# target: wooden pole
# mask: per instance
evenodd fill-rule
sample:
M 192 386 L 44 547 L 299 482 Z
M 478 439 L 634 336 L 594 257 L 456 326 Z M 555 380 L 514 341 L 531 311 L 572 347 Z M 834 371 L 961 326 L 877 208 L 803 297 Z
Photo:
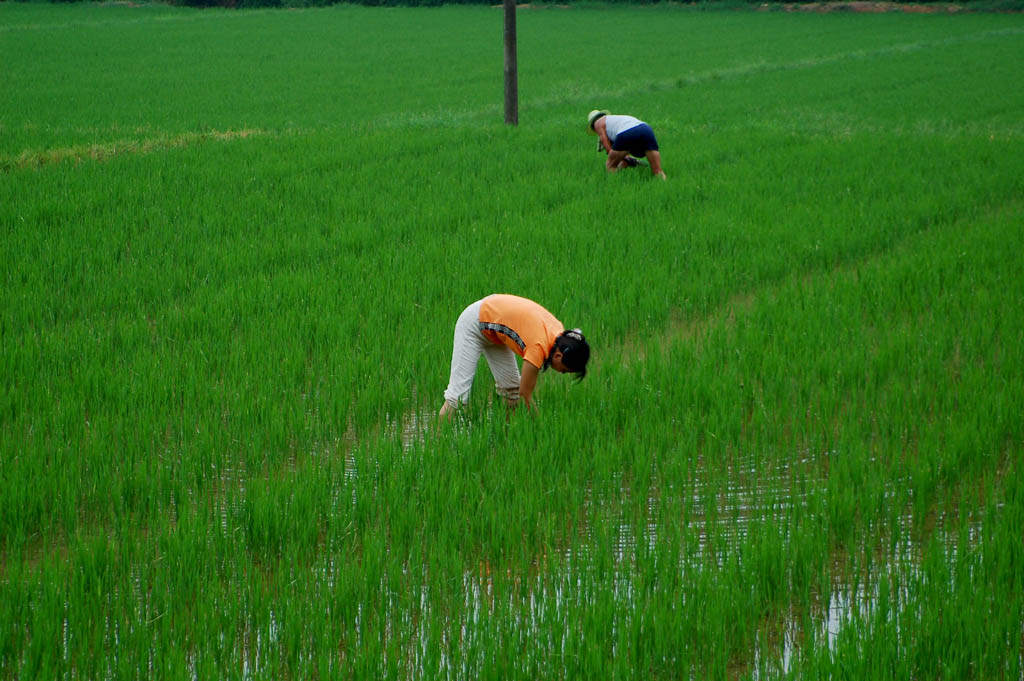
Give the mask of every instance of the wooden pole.
M 505 123 L 509 125 L 518 125 L 518 101 L 517 68 L 516 8 L 516 0 L 503 0 L 504 16 L 504 97 Z

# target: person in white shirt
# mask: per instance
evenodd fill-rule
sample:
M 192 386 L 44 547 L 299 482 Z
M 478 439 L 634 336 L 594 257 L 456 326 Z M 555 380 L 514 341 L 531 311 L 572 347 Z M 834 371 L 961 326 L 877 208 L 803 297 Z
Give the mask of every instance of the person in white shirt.
M 664 180 L 666 176 L 662 168 L 659 147 L 652 129 L 648 124 L 630 115 L 614 115 L 605 110 L 593 110 L 588 115 L 588 131 L 599 136 L 600 148 L 608 154 L 606 169 L 610 172 L 615 172 L 619 169 L 638 165 L 637 159 L 646 159 L 651 169 L 652 175 L 657 176 Z

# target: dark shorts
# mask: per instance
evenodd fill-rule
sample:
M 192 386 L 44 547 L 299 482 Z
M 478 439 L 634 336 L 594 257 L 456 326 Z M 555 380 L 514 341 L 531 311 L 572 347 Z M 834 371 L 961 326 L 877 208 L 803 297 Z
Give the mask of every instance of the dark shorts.
M 654 133 L 650 126 L 644 123 L 622 132 L 618 135 L 612 146 L 613 151 L 626 151 L 636 157 L 644 157 L 647 151 L 658 151 L 659 149 Z

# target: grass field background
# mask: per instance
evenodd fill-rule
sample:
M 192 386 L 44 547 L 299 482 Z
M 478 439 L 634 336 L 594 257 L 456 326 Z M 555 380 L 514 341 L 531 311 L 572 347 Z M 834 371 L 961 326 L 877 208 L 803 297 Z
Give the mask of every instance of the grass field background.
M 695 10 L 672 7 L 519 10 L 520 126 L 502 125 L 501 11 L 491 8 L 198 11 L 161 6 L 0 4 L 0 574 L 0 676 L 7 678 L 1024 678 L 1024 419 L 1024 21 L 1019 14 L 825 14 Z M 467 303 L 499 290 L 531 297 L 589 336 L 593 364 L 582 384 L 545 374 L 538 388 L 539 414 L 505 419 L 482 366 L 466 416 L 451 430 L 431 427 L 447 381 L 454 321 Z M 630 172 L 607 176 L 584 122 L 592 107 L 638 115 L 656 130 L 669 182 Z

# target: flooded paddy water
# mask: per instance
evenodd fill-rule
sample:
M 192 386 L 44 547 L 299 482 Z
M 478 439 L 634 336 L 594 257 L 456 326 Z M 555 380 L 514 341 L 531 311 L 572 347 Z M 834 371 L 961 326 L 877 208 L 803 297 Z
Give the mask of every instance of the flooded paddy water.
M 512 642 L 518 657 L 509 663 L 518 675 L 527 671 L 558 677 L 572 676 L 573 666 L 564 660 L 584 655 L 588 645 L 598 645 L 613 659 L 630 660 L 644 636 L 656 636 L 655 622 L 714 610 L 716 604 L 695 602 L 734 589 L 777 592 L 769 605 L 751 614 L 745 647 L 710 668 L 698 650 L 683 644 L 677 657 L 665 651 L 658 664 L 696 677 L 779 678 L 795 672 L 809 657 L 842 656 L 846 632 L 876 621 L 896 622 L 915 613 L 915 585 L 929 578 L 921 567 L 927 541 L 953 568 L 959 551 L 974 552 L 981 540 L 982 518 L 972 517 L 961 536 L 947 533 L 945 517 L 932 518 L 935 531 L 922 534 L 909 507 L 898 512 L 884 535 L 864 532 L 862 540 L 836 546 L 825 532 L 818 535 L 827 548 L 790 546 L 807 540 L 804 517 L 818 513 L 828 492 L 827 463 L 842 452 L 798 453 L 789 461 L 775 461 L 766 471 L 758 456 L 740 457 L 712 471 L 697 461 L 688 481 L 651 481 L 638 500 L 636 487 L 621 473 L 613 473 L 611 484 L 585 490 L 577 519 L 523 560 L 504 560 L 496 554 L 434 570 L 429 559 L 419 564 L 406 549 L 393 548 L 386 538 L 377 559 L 394 565 L 382 568 L 379 580 L 365 586 L 371 593 L 352 606 L 343 651 L 335 661 L 341 671 L 365 647 L 380 647 L 381 662 L 391 658 L 401 678 L 476 678 Z M 349 534 L 343 534 L 313 548 L 314 559 L 297 579 L 316 593 L 334 594 L 352 577 Z M 358 506 L 360 493 L 378 498 L 377 484 L 363 485 L 379 473 L 379 462 L 339 442 L 343 464 L 339 488 L 332 491 L 331 507 L 337 512 Z M 273 606 L 261 618 L 244 622 L 243 678 L 259 678 L 282 643 L 280 619 Z M 427 415 L 389 426 L 387 435 L 406 456 L 435 446 Z M 244 515 L 244 487 L 231 508 L 220 509 L 224 533 Z M 810 577 L 797 564 L 766 569 L 762 561 L 798 561 L 809 554 L 819 556 Z M 767 578 L 806 582 L 798 589 L 790 584 L 765 585 L 755 581 L 762 570 L 772 574 Z M 576 638 L 594 633 L 579 617 L 605 619 L 595 626 L 604 638 L 597 642 Z M 908 482 L 895 478 L 886 498 L 900 498 L 895 488 Z M 690 636 L 708 636 L 698 624 L 691 624 Z M 323 617 L 338 617 L 328 604 Z M 428 532 L 419 541 L 432 542 Z
M 998 498 L 981 505 L 942 499 L 924 518 L 914 510 L 912 473 L 881 476 L 871 515 L 844 534 L 835 530 L 843 515 L 842 449 L 800 450 L 792 454 L 732 453 L 718 458 L 673 451 L 677 466 L 657 470 L 658 454 L 591 470 L 583 484 L 521 492 L 531 479 L 516 480 L 507 468 L 494 469 L 504 480 L 487 477 L 500 452 L 489 445 L 457 451 L 468 440 L 511 442 L 519 432 L 483 418 L 439 434 L 425 409 L 365 440 L 353 431 L 265 474 L 225 466 L 207 494 L 175 501 L 165 526 L 129 536 L 112 527 L 108 539 L 76 544 L 75 577 L 48 597 L 34 597 L 27 622 L 48 607 L 61 614 L 56 657 L 66 669 L 81 671 L 83 636 L 108 652 L 93 678 L 116 678 L 122 662 L 157 674 L 170 664 L 158 654 L 121 653 L 133 646 L 158 650 L 167 636 L 199 626 L 201 635 L 171 666 L 196 679 L 227 663 L 242 678 L 267 678 L 287 669 L 318 669 L 331 676 L 377 675 L 389 678 L 571 678 L 608 667 L 608 677 L 627 677 L 636 666 L 674 677 L 766 679 L 823 675 L 852 659 L 871 659 L 871 647 L 912 656 L 919 641 L 948 635 L 919 629 L 936 607 L 954 619 L 968 602 L 964 589 L 992 589 L 989 552 L 1006 503 Z M 42 555 L 35 566 L 8 579 L 44 578 L 51 563 Z M 1003 661 L 1004 678 L 1020 679 L 1020 652 Z M 1003 626 L 1024 636 L 1021 620 L 1009 612 Z M 962 627 L 987 623 L 988 612 L 969 617 Z

